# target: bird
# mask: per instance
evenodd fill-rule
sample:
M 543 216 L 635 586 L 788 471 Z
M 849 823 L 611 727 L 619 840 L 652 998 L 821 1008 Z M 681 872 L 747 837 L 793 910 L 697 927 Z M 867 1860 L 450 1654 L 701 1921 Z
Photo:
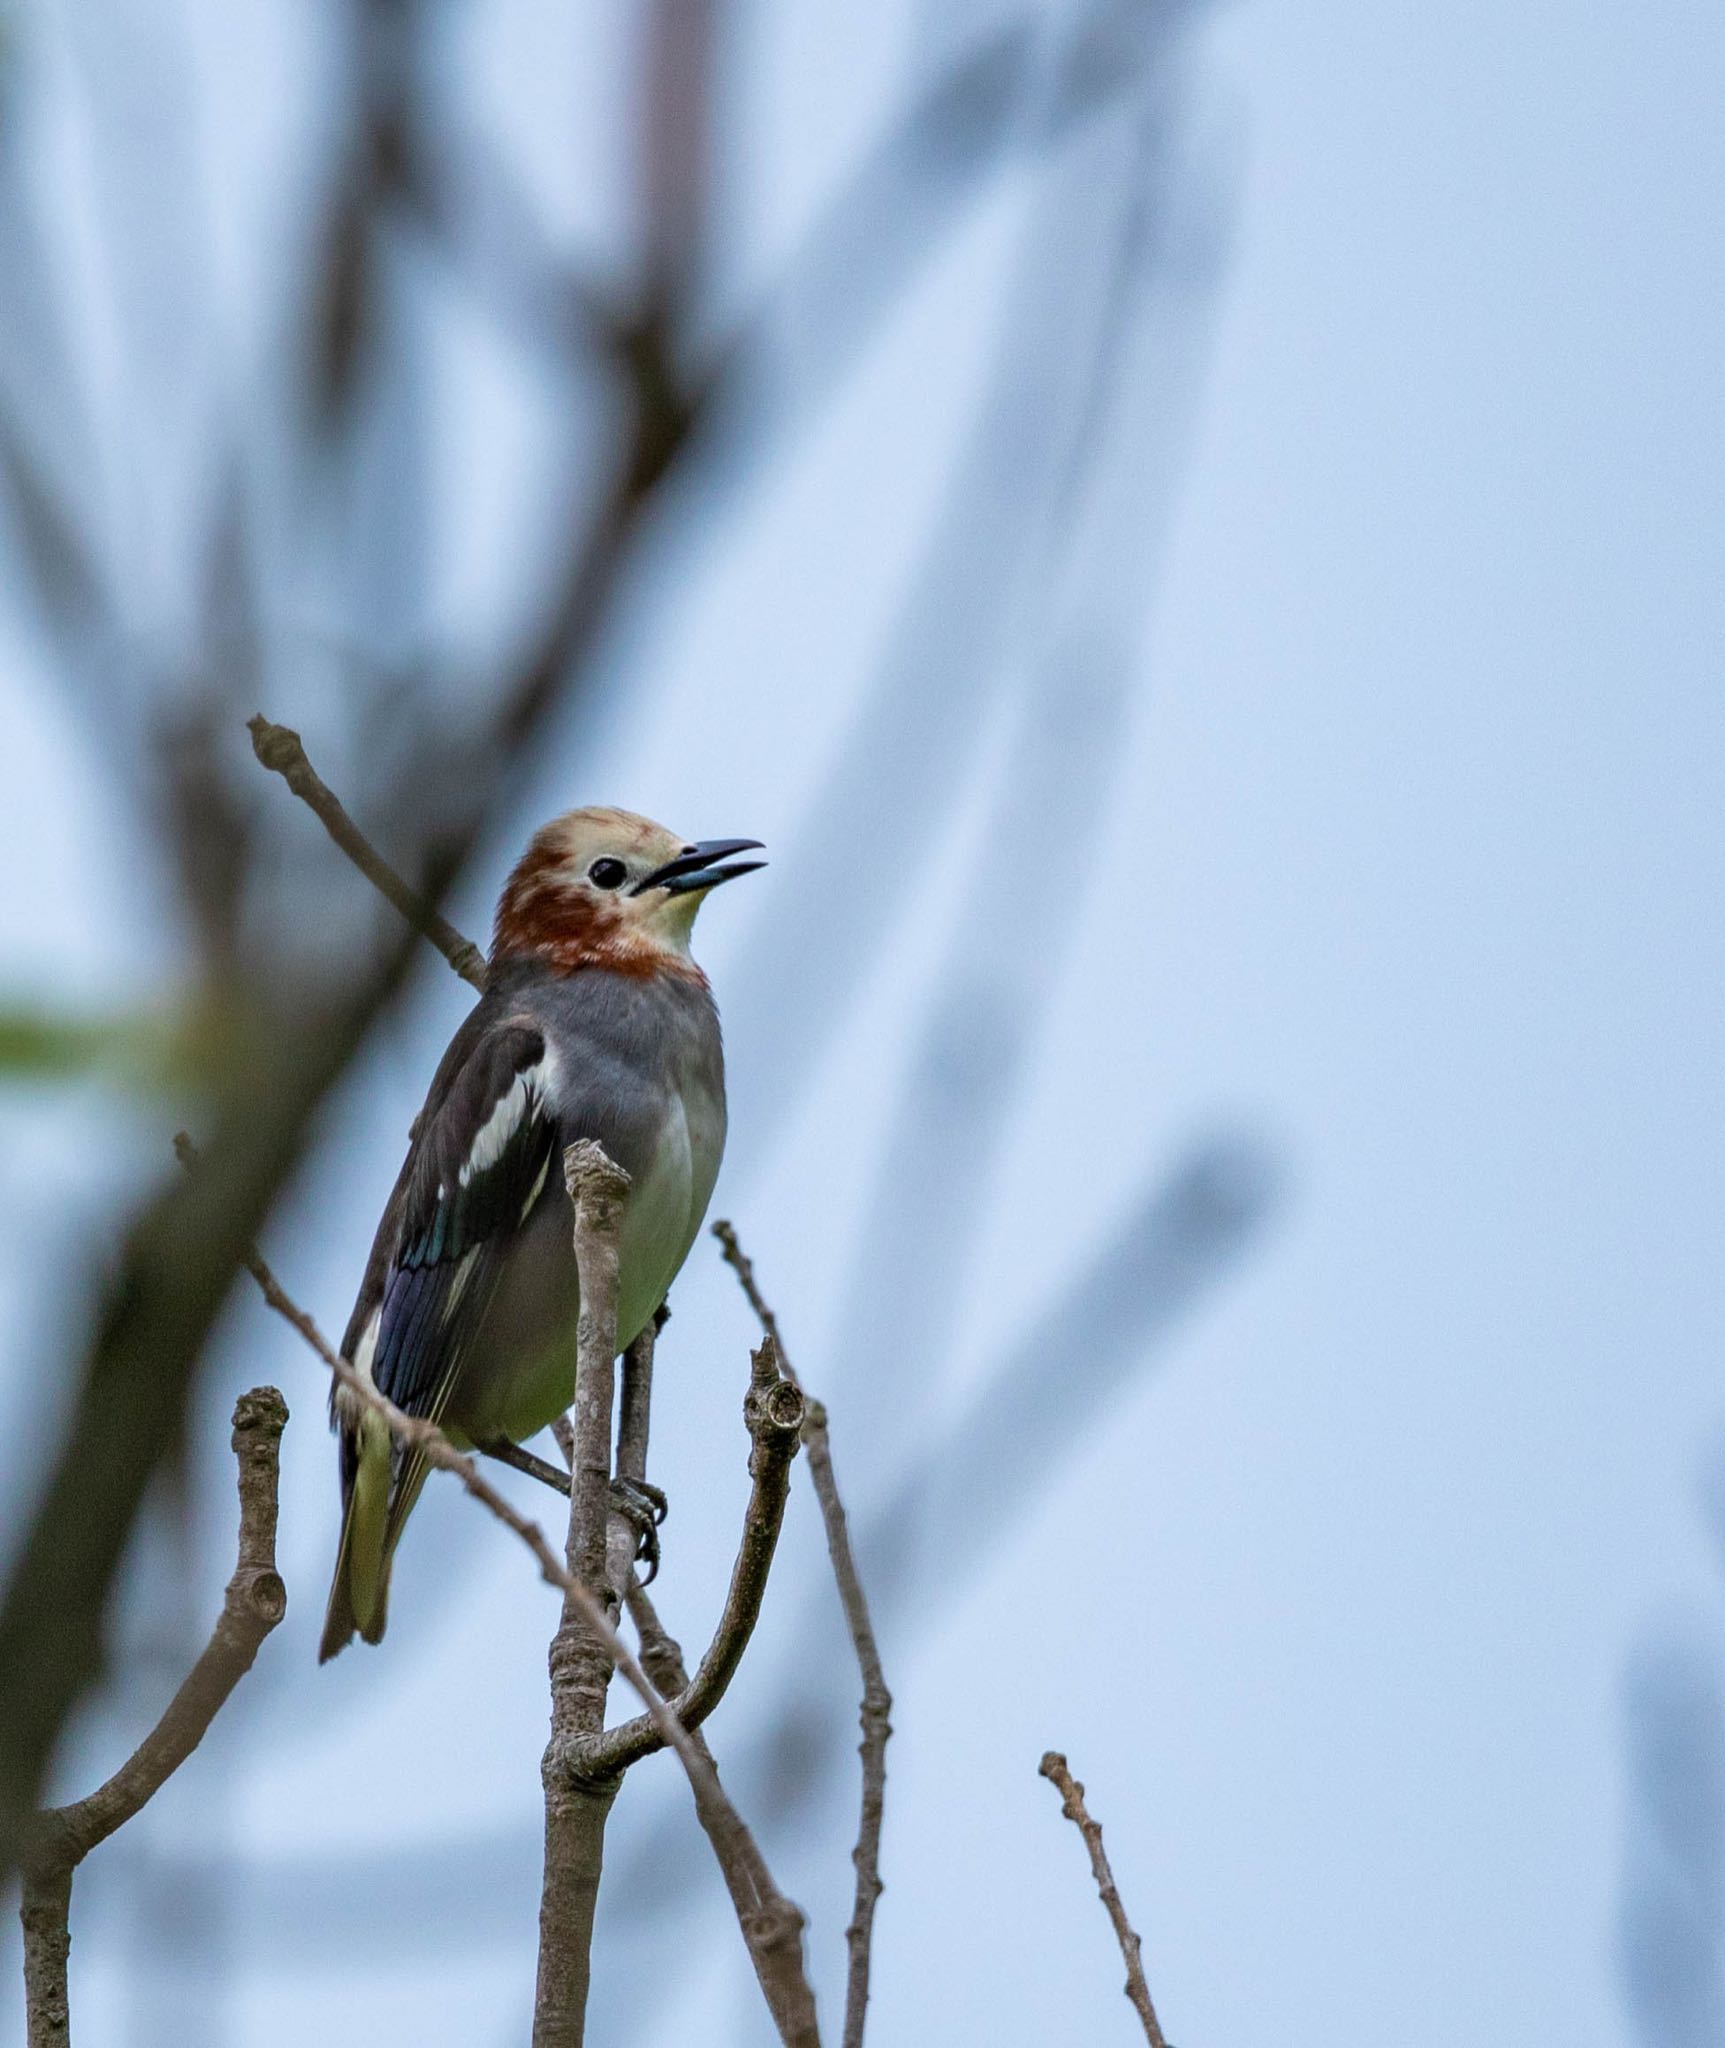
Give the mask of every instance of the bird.
M 617 1347 L 624 1350 L 658 1312 L 700 1229 L 717 1177 L 727 1129 L 720 1020 L 707 978 L 688 950 L 697 911 L 714 888 L 761 868 L 757 839 L 687 840 L 629 811 L 596 806 L 568 812 L 537 830 L 499 896 L 485 990 L 443 1053 L 378 1228 L 340 1351 L 357 1375 L 412 1416 L 430 1418 L 462 1449 L 517 1446 L 569 1410 L 574 1394 L 579 1287 L 561 1159 L 570 1143 L 591 1138 L 630 1176 L 619 1228 Z M 331 1391 L 342 1506 L 340 1541 L 319 1653 L 325 1663 L 357 1635 L 375 1645 L 385 1633 L 392 1558 L 427 1473 L 423 1454 L 397 1443 L 379 1412 L 340 1384 Z

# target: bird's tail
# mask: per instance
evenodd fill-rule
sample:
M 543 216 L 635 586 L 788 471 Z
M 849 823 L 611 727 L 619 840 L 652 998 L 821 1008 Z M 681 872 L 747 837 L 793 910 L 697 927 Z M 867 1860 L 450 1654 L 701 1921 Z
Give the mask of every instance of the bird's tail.
M 367 1409 L 340 1436 L 341 1474 L 344 1509 L 341 1536 L 318 1659 L 325 1663 L 345 1647 L 356 1631 L 369 1643 L 379 1643 L 386 1627 L 389 1574 L 394 1547 L 411 1501 L 392 1502 L 393 1457 L 390 1431 L 380 1416 Z

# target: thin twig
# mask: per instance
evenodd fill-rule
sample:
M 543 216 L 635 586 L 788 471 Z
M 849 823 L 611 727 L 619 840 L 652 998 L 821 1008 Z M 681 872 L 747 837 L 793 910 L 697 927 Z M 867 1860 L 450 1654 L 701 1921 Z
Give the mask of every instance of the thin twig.
M 813 2005 L 801 1967 L 802 1913 L 779 1890 L 746 1824 L 730 1831 L 720 1813 L 697 1800 L 698 1817 L 714 1848 L 764 1995 L 786 2042 L 818 2042 Z M 644 1587 L 632 1572 L 624 1596 L 640 1639 L 642 1664 L 662 1693 L 682 1695 L 690 1686 L 680 1647 L 666 1632 Z M 691 1736 L 717 1780 L 717 1767 L 703 1733 Z
M 334 843 L 404 918 L 442 953 L 453 970 L 482 992 L 488 983 L 485 955 L 404 880 L 395 868 L 375 849 L 310 763 L 299 734 L 258 714 L 247 720 L 254 751 L 261 766 L 280 775 L 291 791 L 313 811 Z
M 1072 1774 L 1065 1754 L 1049 1750 L 1041 1759 L 1038 1771 L 1061 1791 L 1063 1815 L 1078 1827 L 1086 1845 L 1099 1893 L 1114 1929 L 1127 1970 L 1124 1992 L 1138 2015 L 1151 2048 L 1169 2048 L 1156 2015 L 1142 1965 L 1140 1939 L 1130 1925 L 1103 1847 L 1101 1825 L 1092 1818 L 1084 1802 L 1084 1787 Z
M 237 1462 L 240 1511 L 236 1566 L 209 1641 L 159 1720 L 122 1766 L 98 1789 L 75 1803 L 38 1812 L 26 1830 L 22 1854 L 27 2036 L 31 2048 L 63 2048 L 70 2039 L 67 1982 L 70 1903 L 74 1870 L 95 1847 L 136 1815 L 190 1756 L 286 1611 L 286 1590 L 275 1565 L 280 1439 L 288 1417 L 286 1402 L 274 1387 L 260 1387 L 240 1396 L 233 1414 L 232 1443 Z
M 575 1397 L 573 1406 L 574 1454 L 572 1465 L 571 1569 L 596 1598 L 605 1599 L 606 1539 L 613 1477 L 612 1422 L 614 1408 L 619 1236 L 630 1176 L 593 1140 L 581 1140 L 564 1151 L 564 1177 L 574 1212 L 573 1242 L 580 1282 Z
M 786 1351 L 775 1314 L 766 1301 L 758 1285 L 751 1260 L 743 1250 L 734 1227 L 730 1221 L 720 1218 L 711 1225 L 711 1234 L 720 1244 L 724 1259 L 735 1271 L 747 1299 L 765 1333 L 773 1343 L 782 1369 L 793 1384 L 800 1386 L 801 1381 Z
M 856 1878 L 852 1918 L 847 1927 L 848 1971 L 842 2048 L 862 2048 L 868 2003 L 874 1913 L 883 1888 L 878 1871 L 884 1813 L 886 1745 L 891 1735 L 891 1694 L 887 1687 L 832 1462 L 825 1404 L 809 1398 L 801 1430 L 811 1477 L 821 1509 L 834 1576 L 863 1681 L 860 1713 L 862 1788 L 858 1835 L 852 1855 Z M 791 1384 L 801 1386 L 784 1352 L 775 1314 L 760 1291 L 752 1265 L 729 1222 L 721 1219 L 712 1228 Z
M 812 1481 L 821 1505 L 833 1571 L 863 1679 L 863 1694 L 860 1708 L 862 1785 L 858 1835 L 852 1854 L 856 1876 L 852 1918 L 847 1926 L 848 1971 L 843 2048 L 862 2048 L 868 1998 L 874 1913 L 883 1888 L 878 1869 L 884 1816 L 886 1745 L 891 1735 L 891 1695 L 886 1684 L 833 1467 L 824 1404 L 812 1400 L 804 1432 Z

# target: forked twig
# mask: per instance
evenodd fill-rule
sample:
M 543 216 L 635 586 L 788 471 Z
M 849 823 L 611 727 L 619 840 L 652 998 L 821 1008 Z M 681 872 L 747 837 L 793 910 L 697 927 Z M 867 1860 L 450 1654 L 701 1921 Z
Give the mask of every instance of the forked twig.
M 1158 2021 L 1142 1965 L 1140 1939 L 1129 1923 L 1103 1845 L 1100 1824 L 1091 1816 L 1084 1802 L 1084 1787 L 1072 1774 L 1065 1754 L 1049 1750 L 1041 1759 L 1038 1771 L 1061 1791 L 1063 1815 L 1078 1827 L 1086 1845 L 1099 1893 L 1114 1929 L 1127 1970 L 1124 1992 L 1138 2015 L 1151 2048 L 1169 2048 Z
M 787 1502 L 789 1470 L 803 1436 L 807 1407 L 803 1393 L 781 1372 L 776 1348 L 769 1337 L 751 1356 L 751 1378 L 743 1415 L 751 1440 L 751 1490 L 725 1604 L 693 1680 L 683 1675 L 670 1691 L 655 1678 L 677 1718 L 692 1734 L 723 1700 L 757 1624 Z M 572 1738 L 567 1755 L 568 1766 L 584 1779 L 599 1780 L 627 1769 L 664 1746 L 651 1717 L 643 1714 L 592 1735 Z M 644 1462 L 633 1454 L 639 1437 L 628 1416 L 630 1366 L 650 1366 L 653 1333 L 650 1326 L 625 1355 L 624 1415 L 619 1427 L 617 1471 L 625 1479 L 644 1478 Z M 486 1454 L 569 1496 L 569 1474 L 513 1445 L 484 1446 Z M 613 1547 L 620 1532 L 630 1547 L 619 1572 L 614 1547 L 607 1563 L 608 1578 L 623 1584 L 633 1553 L 634 1529 L 615 1513 L 610 1521 Z M 558 1419 L 559 1442 L 571 1456 L 565 1417 Z
M 672 1704 L 683 1726 L 694 1729 L 711 1714 L 728 1690 L 758 1619 L 788 1497 L 789 1473 L 804 1422 L 805 1402 L 795 1384 L 780 1374 L 778 1351 L 769 1340 L 752 1354 L 750 1388 L 745 1401 L 745 1419 L 752 1441 L 749 1469 L 752 1483 L 743 1531 L 723 1612 L 693 1680 L 681 1688 Z M 627 1768 L 662 1746 L 660 1734 L 647 1716 L 638 1716 L 578 1745 L 572 1754 L 587 1775 L 607 1775 Z

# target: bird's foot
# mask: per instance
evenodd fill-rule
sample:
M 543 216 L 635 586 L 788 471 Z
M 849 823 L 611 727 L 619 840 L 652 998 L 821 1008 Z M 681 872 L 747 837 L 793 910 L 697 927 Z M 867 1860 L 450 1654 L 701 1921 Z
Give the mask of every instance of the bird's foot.
M 668 1512 L 668 1500 L 663 1490 L 643 1480 L 639 1481 L 618 1476 L 613 1478 L 610 1490 L 612 1508 L 635 1528 L 638 1540 L 637 1559 L 648 1566 L 642 1584 L 650 1584 L 658 1572 L 660 1561 L 660 1544 L 658 1531 Z

